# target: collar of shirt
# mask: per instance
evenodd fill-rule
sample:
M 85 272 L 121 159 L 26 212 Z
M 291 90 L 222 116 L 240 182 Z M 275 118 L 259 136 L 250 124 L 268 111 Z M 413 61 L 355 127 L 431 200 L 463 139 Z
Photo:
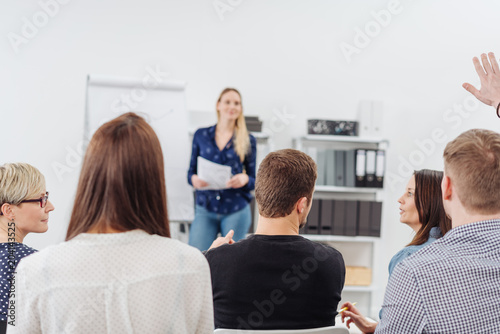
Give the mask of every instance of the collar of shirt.
M 215 125 L 208 128 L 208 133 L 210 137 L 213 141 L 213 144 L 217 149 L 218 147 L 215 137 L 216 133 L 216 125 Z M 230 140 L 229 141 L 223 149 L 224 150 L 220 150 L 221 152 L 227 149 L 231 148 L 233 142 L 234 141 Z
M 476 241 L 481 242 L 482 237 L 481 236 L 486 234 L 487 235 L 492 232 L 500 230 L 500 219 L 489 220 L 481 221 L 470 223 L 453 228 L 442 238 L 443 242 L 449 245 L 458 244 L 466 242 L 472 242 Z

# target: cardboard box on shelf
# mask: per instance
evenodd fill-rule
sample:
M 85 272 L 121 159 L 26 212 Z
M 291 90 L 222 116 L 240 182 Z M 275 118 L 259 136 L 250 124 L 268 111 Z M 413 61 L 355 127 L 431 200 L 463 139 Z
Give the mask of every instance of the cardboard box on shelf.
M 346 266 L 345 286 L 369 286 L 372 281 L 372 269 L 370 268 L 364 267 Z

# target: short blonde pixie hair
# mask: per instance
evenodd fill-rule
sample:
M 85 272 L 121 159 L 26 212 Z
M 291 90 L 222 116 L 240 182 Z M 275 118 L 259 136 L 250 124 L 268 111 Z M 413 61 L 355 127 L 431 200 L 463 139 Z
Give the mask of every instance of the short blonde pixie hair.
M 27 163 L 6 163 L 0 167 L 0 207 L 6 203 L 18 205 L 24 200 L 35 198 L 40 196 L 40 194 L 45 193 L 46 189 L 45 179 L 42 173 L 38 169 Z

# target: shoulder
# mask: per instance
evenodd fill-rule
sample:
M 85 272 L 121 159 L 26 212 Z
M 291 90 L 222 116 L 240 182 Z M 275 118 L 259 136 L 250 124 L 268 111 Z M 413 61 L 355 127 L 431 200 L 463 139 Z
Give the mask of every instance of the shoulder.
M 313 241 L 303 238 L 305 239 L 307 244 L 311 247 L 314 254 L 322 254 L 330 256 L 328 257 L 343 258 L 341 253 L 336 249 L 328 245 L 323 244 L 318 242 Z
M 159 254 L 169 254 L 170 257 L 181 262 L 186 269 L 201 269 L 208 268 L 207 261 L 204 255 L 197 249 L 182 242 L 177 240 L 156 235 L 149 235 L 150 243 L 155 252 Z M 165 261 L 166 257 L 159 256 L 158 261 Z
M 215 134 L 215 129 L 216 125 L 213 125 L 213 126 L 201 128 L 197 129 L 194 134 L 193 138 L 211 137 L 212 136 Z
M 407 246 L 402 249 L 395 254 L 391 259 L 390 263 L 394 265 L 400 262 L 410 256 L 416 252 L 421 248 L 419 244 L 418 246 L 413 245 L 411 246 Z
M 394 255 L 395 256 L 391 259 L 391 263 L 396 262 L 396 263 L 401 261 L 406 258 L 411 256 L 416 253 L 421 253 L 421 250 L 426 248 L 436 241 L 440 238 L 440 231 L 438 227 L 434 227 L 431 229 L 431 233 L 427 241 L 422 244 L 418 245 L 407 246 Z
M 437 226 L 433 227 L 432 227 L 429 233 L 429 240 L 433 240 L 441 238 L 443 236 L 441 231 L 439 227 Z
M 225 258 L 227 257 L 234 258 L 240 254 L 244 255 L 248 251 L 252 249 L 253 243 L 250 236 L 249 238 L 243 239 L 233 244 L 224 244 L 216 248 L 210 249 L 204 254 L 209 263 L 210 264 L 216 261 L 221 258 Z
M 21 257 L 24 257 L 34 253 L 38 251 L 37 250 L 33 248 L 21 243 L 22 244 L 17 244 L 17 250 L 18 254 L 17 255 Z
M 256 144 L 256 139 L 249 131 L 249 139 L 251 144 Z
M 342 254 L 336 249 L 330 246 L 309 240 L 305 238 L 298 246 L 303 250 L 293 255 L 301 262 L 303 267 L 316 267 L 321 275 L 326 275 L 329 277 L 341 277 L 345 275 L 345 263 Z
M 430 268 L 435 268 L 439 263 L 443 263 L 443 261 L 447 256 L 447 247 L 443 247 L 443 238 L 441 238 L 429 244 L 425 244 L 417 246 L 419 248 L 412 248 L 413 251 L 408 255 L 400 260 L 402 267 L 409 271 L 417 272 L 422 271 L 426 271 Z
M 27 251 L 31 252 L 29 256 L 23 257 L 19 264 L 17 268 L 22 271 L 27 268 L 31 268 L 29 269 L 36 272 L 42 272 L 47 264 L 47 261 L 53 259 L 57 262 L 62 259 L 58 256 L 66 254 L 66 244 L 69 242 L 64 242 L 59 244 L 49 246 L 39 251 L 35 250 L 29 246 L 25 246 Z

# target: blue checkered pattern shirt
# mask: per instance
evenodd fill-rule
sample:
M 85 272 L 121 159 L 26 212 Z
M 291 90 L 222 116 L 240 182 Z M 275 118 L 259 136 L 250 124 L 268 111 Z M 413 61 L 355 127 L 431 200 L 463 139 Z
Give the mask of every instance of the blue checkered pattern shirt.
M 500 220 L 490 220 L 467 224 L 454 228 L 443 237 L 406 259 L 396 266 L 388 284 L 383 305 L 384 316 L 376 329 L 376 333 L 395 333 L 399 334 L 410 333 L 500 333 Z

